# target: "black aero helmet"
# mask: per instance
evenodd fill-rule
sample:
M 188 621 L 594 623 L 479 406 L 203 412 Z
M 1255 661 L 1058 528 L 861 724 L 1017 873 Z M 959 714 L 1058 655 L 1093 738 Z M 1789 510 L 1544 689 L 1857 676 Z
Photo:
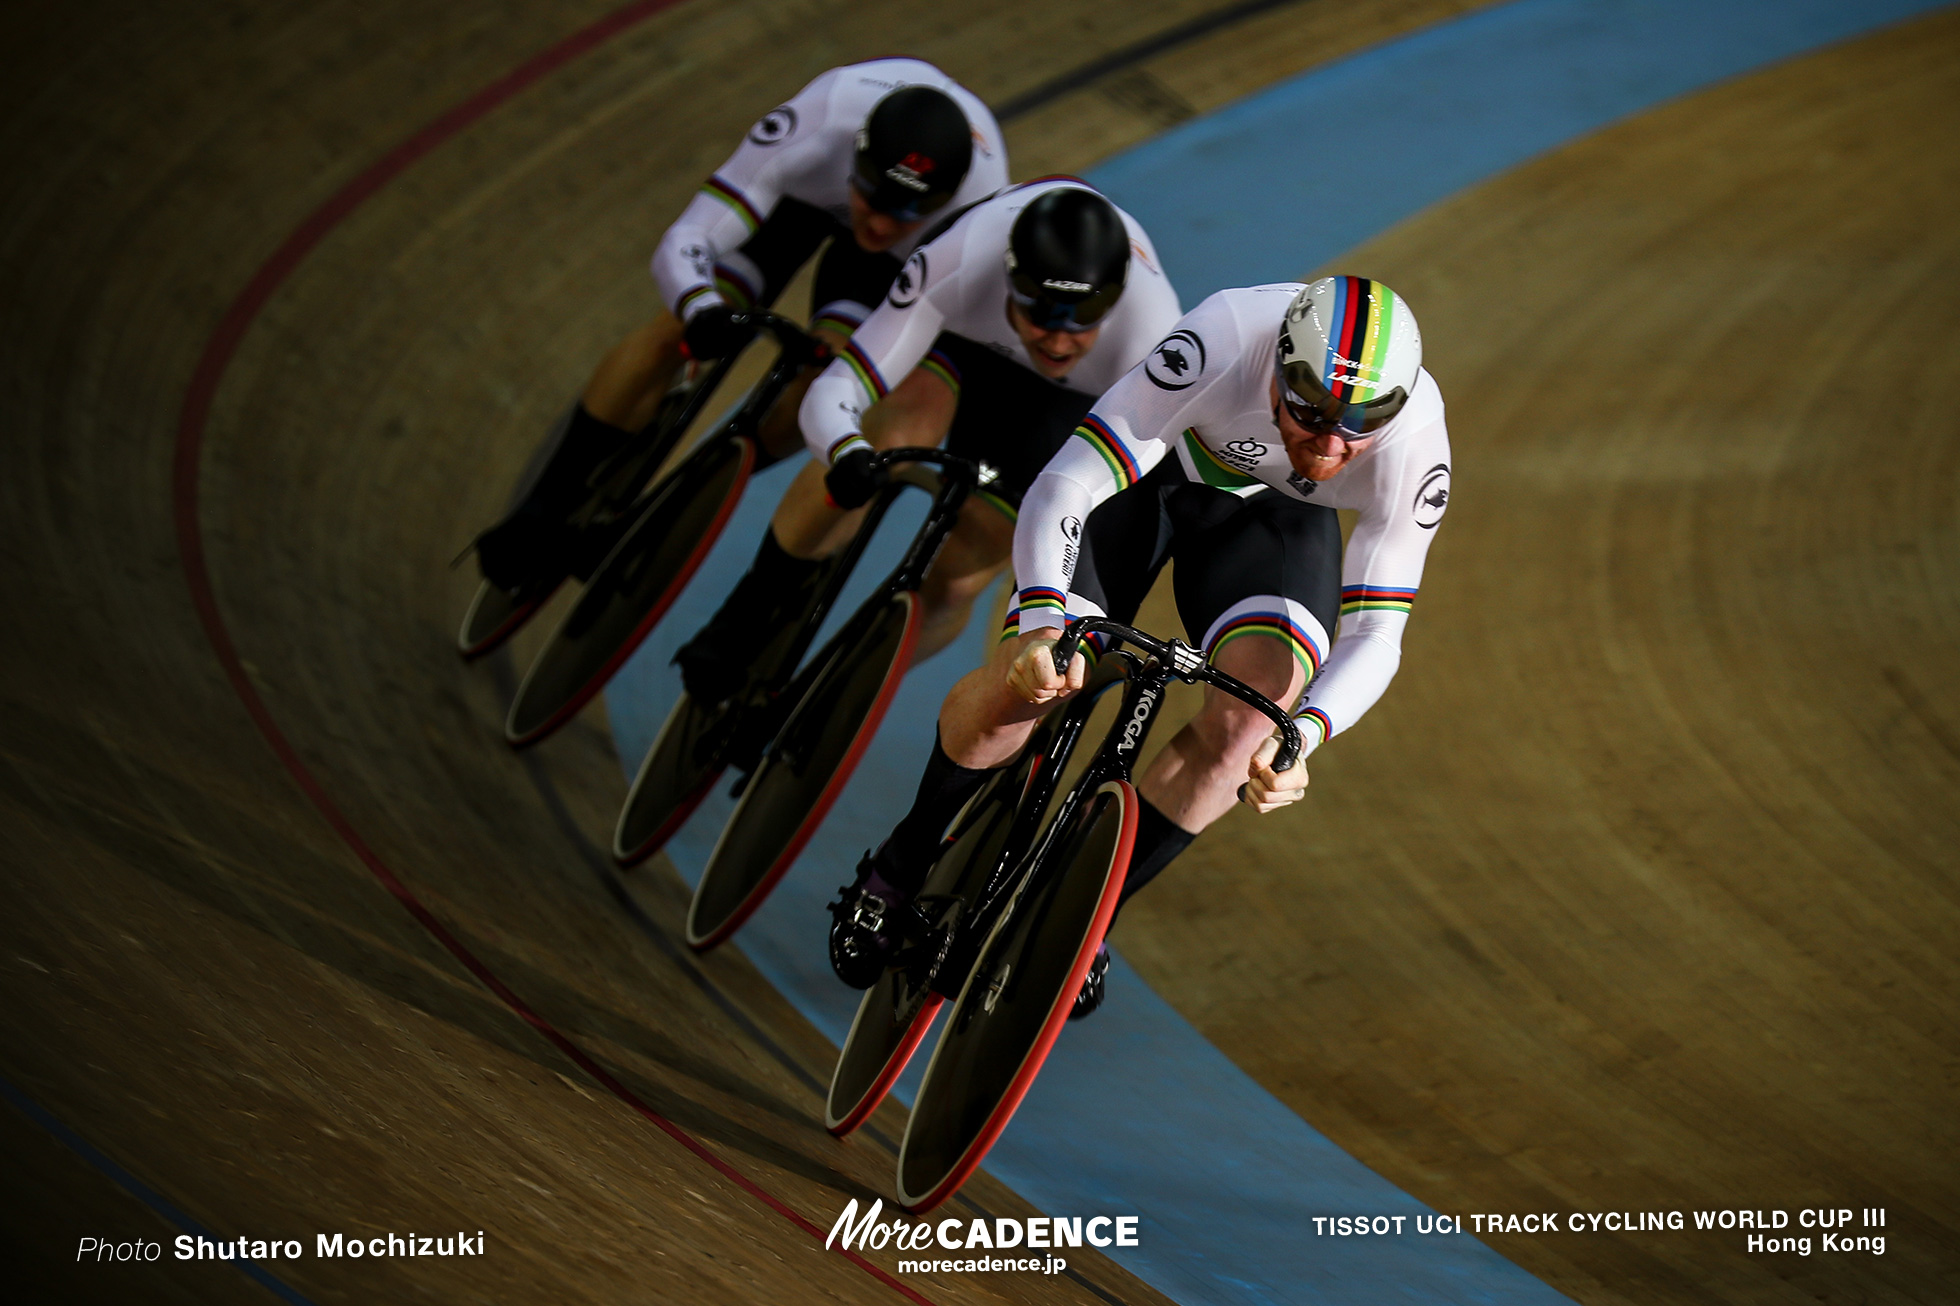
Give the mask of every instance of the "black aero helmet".
M 857 134 L 852 185 L 873 209 L 902 221 L 918 221 L 945 205 L 958 189 L 970 166 L 973 148 L 972 129 L 958 104 L 945 92 L 926 86 L 905 86 L 886 95 L 876 105 Z
M 1129 234 L 1117 209 L 1094 190 L 1065 186 L 1042 193 L 1023 210 L 1012 227 L 1006 259 L 1011 298 L 1032 324 L 1046 330 L 1084 331 L 1096 325 L 1114 306 L 1123 292 L 1131 251 Z

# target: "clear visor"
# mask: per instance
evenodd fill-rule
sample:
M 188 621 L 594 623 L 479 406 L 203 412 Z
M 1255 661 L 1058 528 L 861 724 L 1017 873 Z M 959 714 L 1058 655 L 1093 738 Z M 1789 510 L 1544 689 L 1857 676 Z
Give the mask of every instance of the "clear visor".
M 1296 360 L 1277 367 L 1281 402 L 1295 422 L 1315 434 L 1338 433 L 1350 438 L 1359 438 L 1373 433 L 1395 417 L 1407 401 L 1407 392 L 1402 386 L 1364 402 L 1356 403 L 1335 399 L 1306 362 Z

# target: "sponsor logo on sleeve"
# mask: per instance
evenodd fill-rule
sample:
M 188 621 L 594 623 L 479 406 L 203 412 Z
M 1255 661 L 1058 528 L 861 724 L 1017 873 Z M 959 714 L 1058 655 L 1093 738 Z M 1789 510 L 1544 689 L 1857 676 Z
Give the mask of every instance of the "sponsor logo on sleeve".
M 914 252 L 895 277 L 888 295 L 889 303 L 895 308 L 906 309 L 918 300 L 924 289 L 928 274 L 927 256 L 923 249 Z
M 1426 473 L 1414 498 L 1412 509 L 1416 524 L 1423 529 L 1433 529 L 1438 525 L 1446 510 L 1450 495 L 1450 470 L 1448 464 L 1438 464 Z
M 713 270 L 713 252 L 704 245 L 696 243 L 685 246 L 680 252 L 681 257 L 698 275 L 705 279 L 711 279 Z
M 1074 516 L 1066 516 L 1060 523 L 1060 529 L 1065 539 L 1063 554 L 1063 566 L 1065 574 L 1073 578 L 1078 557 L 1078 547 L 1082 529 L 1082 522 Z
M 794 133 L 797 123 L 797 115 L 792 107 L 784 104 L 769 112 L 754 125 L 749 134 L 749 140 L 760 146 L 771 146 L 779 143 Z
M 1145 375 L 1159 389 L 1175 392 L 1187 389 L 1203 376 L 1206 362 L 1205 346 L 1200 337 L 1188 329 L 1180 329 L 1163 340 L 1145 360 Z

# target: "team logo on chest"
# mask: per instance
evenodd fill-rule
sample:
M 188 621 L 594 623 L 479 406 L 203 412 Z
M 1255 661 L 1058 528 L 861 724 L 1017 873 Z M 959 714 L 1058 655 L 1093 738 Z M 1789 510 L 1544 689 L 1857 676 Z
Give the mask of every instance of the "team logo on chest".
M 797 122 L 795 110 L 786 104 L 769 112 L 754 125 L 749 134 L 750 141 L 761 146 L 769 146 L 779 143 L 794 132 Z
M 923 291 L 927 278 L 928 268 L 925 250 L 915 252 L 895 277 L 889 293 L 889 303 L 896 308 L 907 308 L 917 301 Z
M 1214 451 L 1219 459 L 1243 471 L 1249 472 L 1256 468 L 1267 452 L 1268 446 L 1258 441 L 1250 439 L 1237 439 Z
M 1206 359 L 1204 343 L 1193 331 L 1180 329 L 1166 338 L 1146 358 L 1144 366 L 1146 376 L 1157 388 L 1175 392 L 1188 388 L 1203 376 Z

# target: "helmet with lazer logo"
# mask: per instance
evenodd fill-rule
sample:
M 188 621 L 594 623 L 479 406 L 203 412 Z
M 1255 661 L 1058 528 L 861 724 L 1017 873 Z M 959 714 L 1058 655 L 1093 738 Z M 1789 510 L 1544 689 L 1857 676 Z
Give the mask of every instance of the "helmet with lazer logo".
M 1029 203 L 1016 218 L 1010 234 L 1006 260 L 1011 299 L 1033 325 L 1044 330 L 1086 331 L 1096 326 L 1121 298 L 1131 255 L 1130 237 L 1120 214 L 1108 200 L 1087 187 L 1069 186 L 1048 190 Z
M 1399 295 L 1378 281 L 1348 275 L 1320 279 L 1302 288 L 1289 304 L 1279 328 L 1276 361 L 1281 399 L 1291 417 L 1307 430 L 1359 439 L 1375 432 L 1400 412 L 1415 385 L 1421 362 L 1421 334 L 1413 315 Z
M 893 90 L 878 102 L 857 134 L 851 184 L 872 209 L 903 222 L 917 222 L 944 207 L 958 190 L 970 166 L 973 149 L 972 128 L 960 107 L 947 93 L 931 87 L 913 85 Z

